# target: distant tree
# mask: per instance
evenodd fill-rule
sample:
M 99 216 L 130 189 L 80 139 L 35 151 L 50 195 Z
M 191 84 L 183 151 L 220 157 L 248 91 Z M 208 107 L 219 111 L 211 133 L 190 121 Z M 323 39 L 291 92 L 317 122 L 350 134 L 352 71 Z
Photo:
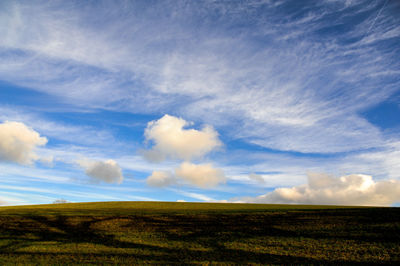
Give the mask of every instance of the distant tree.
M 58 199 L 54 201 L 53 200 L 53 204 L 69 203 L 68 202 L 68 201 L 64 199 Z

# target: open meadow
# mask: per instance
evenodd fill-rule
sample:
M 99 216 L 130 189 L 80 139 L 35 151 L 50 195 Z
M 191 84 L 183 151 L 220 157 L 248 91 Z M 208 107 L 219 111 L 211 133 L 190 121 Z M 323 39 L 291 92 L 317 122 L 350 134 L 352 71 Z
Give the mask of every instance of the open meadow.
M 385 208 L 285 205 L 196 203 L 150 202 L 101 202 L 97 203 L 77 203 L 8 207 L 0 207 L 0 264 L 57 264 L 142 264 L 146 263 L 167 264 L 181 263 L 190 264 L 221 264 L 244 263 L 256 264 L 277 263 L 312 263 L 316 264 L 345 263 L 353 264 L 378 263 L 400 264 L 400 208 Z

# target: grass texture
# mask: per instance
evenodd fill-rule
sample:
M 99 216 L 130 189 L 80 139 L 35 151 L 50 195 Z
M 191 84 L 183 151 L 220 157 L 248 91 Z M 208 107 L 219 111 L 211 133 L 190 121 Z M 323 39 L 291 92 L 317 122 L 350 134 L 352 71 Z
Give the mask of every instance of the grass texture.
M 378 264 L 400 264 L 400 208 L 383 208 L 292 205 L 242 204 L 153 202 L 100 202 L 96 203 L 76 203 L 7 207 L 0 207 L 0 265 L 68 265 L 83 264 L 87 265 L 110 264 L 130 265 L 135 264 L 250 264 L 254 265 L 275 264 L 349 264 L 353 265 Z

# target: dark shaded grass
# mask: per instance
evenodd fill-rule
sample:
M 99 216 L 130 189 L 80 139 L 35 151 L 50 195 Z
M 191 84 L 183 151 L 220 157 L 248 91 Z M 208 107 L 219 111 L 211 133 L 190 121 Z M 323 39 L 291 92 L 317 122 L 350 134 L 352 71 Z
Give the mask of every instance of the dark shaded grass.
M 6 208 L 0 208 L 0 264 L 143 264 L 147 263 L 166 264 L 206 264 L 210 262 L 218 264 L 288 264 L 292 263 L 309 264 L 362 264 L 369 263 L 400 264 L 400 208 L 341 208 L 317 206 L 275 205 L 219 204 L 145 203 L 121 203 L 71 204 Z

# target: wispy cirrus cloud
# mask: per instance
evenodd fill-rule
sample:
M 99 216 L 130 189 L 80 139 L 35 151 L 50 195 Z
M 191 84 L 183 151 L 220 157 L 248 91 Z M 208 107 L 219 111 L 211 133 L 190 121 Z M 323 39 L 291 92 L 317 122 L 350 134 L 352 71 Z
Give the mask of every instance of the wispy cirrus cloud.
M 56 121 L 52 119 L 46 118 L 46 116 L 39 111 L 33 111 L 23 107 L 9 106 L 0 106 L 0 121 L 4 122 L 8 120 L 23 123 L 33 128 L 41 134 L 53 139 L 69 143 L 77 144 L 83 146 L 100 146 L 105 143 L 112 143 L 117 144 L 117 142 L 110 131 L 102 130 L 86 125 L 77 125 L 60 121 Z
M 42 81 L 44 72 L 49 76 L 51 88 L 39 83 L 33 88 L 62 97 L 67 101 L 111 108 L 147 112 L 151 110 L 174 111 L 191 119 L 210 123 L 219 128 L 240 123 L 241 127 L 227 134 L 272 149 L 306 152 L 328 153 L 364 149 L 382 145 L 382 137 L 378 129 L 359 116 L 359 111 L 386 99 L 396 90 L 398 83 L 395 78 L 400 66 L 391 59 L 397 51 L 389 42 L 400 36 L 396 22 L 398 18 L 391 13 L 390 8 L 397 8 L 395 3 L 389 3 L 372 29 L 367 32 L 380 7 L 380 3 L 354 2 L 346 4 L 335 2 L 324 2 L 316 7 L 304 4 L 298 5 L 296 11 L 290 8 L 293 2 L 279 3 L 261 2 L 221 4 L 217 2 L 191 3 L 182 11 L 180 2 L 171 5 L 167 2 L 154 5 L 151 10 L 144 8 L 140 2 L 122 5 L 111 2 L 106 9 L 90 6 L 86 6 L 114 22 L 104 23 L 105 30 L 100 32 L 91 23 L 81 23 L 91 19 L 90 12 L 82 13 L 73 2 L 66 7 L 57 2 L 32 6 L 26 3 L 9 4 L 7 14 L 3 19 L 12 27 L 2 28 L 5 37 L 2 43 L 10 58 L 0 75 L 4 78 L 20 84 L 22 77 L 12 77 L 12 73 L 24 73 L 30 84 Z M 217 27 L 212 27 L 210 9 L 221 14 Z M 234 21 L 252 26 L 250 30 L 241 31 L 240 27 L 232 26 Z M 154 16 L 154 10 L 163 10 L 172 16 Z M 29 66 L 32 60 L 43 67 L 43 71 Z M 383 75 L 388 82 L 376 90 Z M 80 92 L 83 86 L 88 93 L 83 98 Z M 386 40 L 389 46 L 383 46 L 378 42 Z M 142 103 L 137 105 L 138 93 Z M 111 19 L 120 15 L 118 22 Z M 9 66 L 17 67 L 10 72 Z M 197 26 L 195 33 L 192 26 Z
M 165 127 L 159 122 L 148 128 L 148 140 L 153 141 L 152 158 L 188 160 L 202 157 L 222 142 L 227 143 L 227 150 L 213 156 L 214 166 L 209 168 L 223 171 L 228 185 L 250 185 L 250 189 L 272 189 L 276 187 L 297 187 L 307 182 L 305 172 L 310 171 L 329 172 L 339 176 L 365 172 L 379 182 L 385 178 L 398 179 L 399 135 L 387 135 L 378 124 L 374 124 L 362 113 L 398 93 L 400 68 L 399 51 L 400 28 L 399 5 L 396 1 L 291 1 L 249 1 L 245 2 L 207 1 L 166 1 L 149 4 L 145 1 L 116 1 L 99 4 L 77 1 L 36 1 L 32 2 L 12 1 L 0 3 L 0 79 L 11 86 L 18 85 L 73 108 L 79 112 L 92 112 L 102 117 L 101 111 L 108 110 L 131 115 L 153 114 L 146 122 L 166 114 L 181 119 L 169 133 L 181 136 L 174 145 L 162 145 L 168 135 L 156 131 Z M 71 164 L 81 155 L 103 163 L 108 158 L 113 158 L 124 170 L 137 172 L 143 179 L 150 175 L 153 185 L 186 183 L 198 186 L 200 179 L 190 174 L 177 176 L 173 169 L 180 168 L 177 161 L 165 161 L 157 165 L 134 154 L 137 147 L 126 140 L 142 143 L 143 137 L 136 132 L 127 138 L 118 138 L 132 133 L 128 127 L 112 133 L 110 121 L 99 123 L 69 115 L 59 117 L 61 121 L 50 120 L 49 109 L 32 108 L 21 111 L 23 105 L 40 105 L 34 101 L 25 101 L 16 108 L 6 101 L 0 108 L 0 120 L 20 121 L 49 139 L 50 147 L 37 149 L 41 153 L 54 156 L 56 164 Z M 78 173 L 77 168 L 58 173 L 56 183 Z M 50 175 L 35 169 L 29 178 L 37 180 L 51 179 Z M 192 121 L 197 125 L 209 125 L 207 131 L 193 127 L 185 121 Z M 8 164 L 2 174 L 19 172 Z M 203 136 L 202 141 L 192 135 Z
M 207 202 L 216 202 L 217 200 L 213 198 L 203 194 L 199 193 L 192 192 L 180 191 L 176 191 L 180 194 L 186 196 L 190 198 Z

